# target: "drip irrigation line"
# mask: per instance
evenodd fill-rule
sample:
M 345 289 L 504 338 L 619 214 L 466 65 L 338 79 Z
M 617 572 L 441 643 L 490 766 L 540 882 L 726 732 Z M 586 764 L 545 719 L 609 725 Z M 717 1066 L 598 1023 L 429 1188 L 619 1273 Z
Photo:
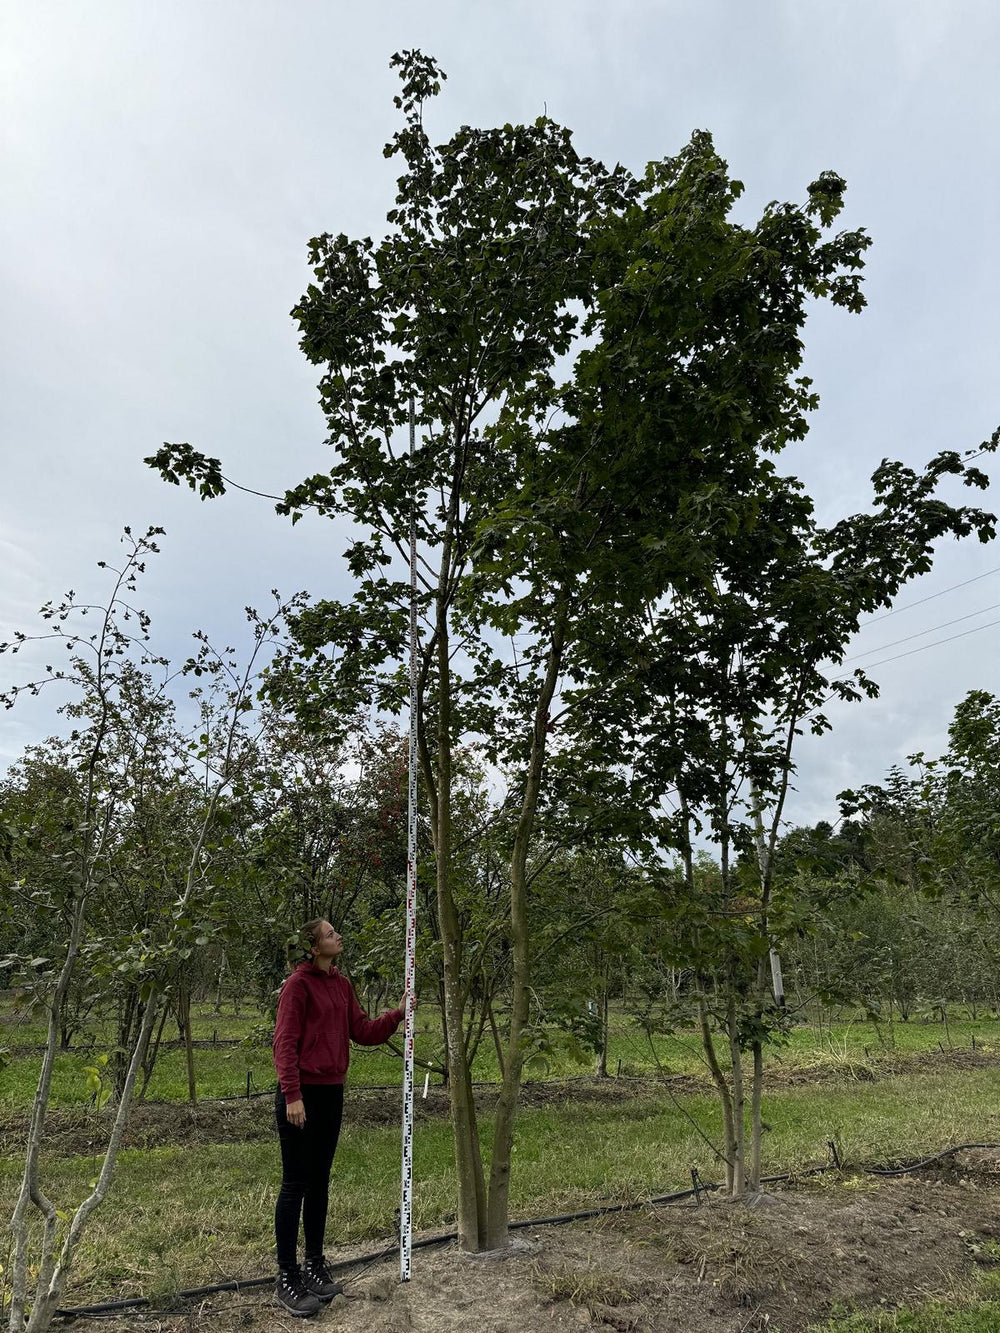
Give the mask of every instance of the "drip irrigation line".
M 899 1176 L 926 1167 L 962 1151 L 977 1150 L 992 1150 L 1000 1148 L 1000 1143 L 967 1143 L 951 1148 L 927 1158 L 898 1168 L 865 1168 L 867 1174 L 885 1177 Z
M 703 1182 L 699 1179 L 694 1186 L 641 1200 L 600 1206 L 568 1213 L 509 1222 L 508 1231 L 517 1231 L 581 1221 L 638 1210 L 643 1208 L 669 1205 L 723 1189 L 721 1182 Z M 885 1178 L 902 1176 L 927 1167 L 963 1151 L 1000 1149 L 1000 1143 L 978 1142 L 955 1145 L 929 1157 L 895 1168 L 861 1167 L 864 1174 Z M 117 1312 L 151 1307 L 150 1297 L 136 1297 L 86 1306 L 55 1309 L 54 1315 L 65 1319 L 84 1318 L 101 1318 Z M 234 1280 L 178 1291 L 171 1298 L 177 1302 L 196 1299 L 217 1293 L 249 1291 L 271 1285 L 276 1280 L 273 1275 L 263 1278 Z M 777 1184 L 846 1169 L 831 1142 L 831 1161 L 823 1165 L 762 1177 L 761 1186 Z M 329 1264 L 330 1269 L 339 1274 L 361 1267 L 366 1269 L 399 1253 L 398 1244 L 394 1242 L 391 1246 L 366 1254 Z M 412 1240 L 412 1249 L 426 1249 L 458 1241 L 458 1232 L 450 1232 Z
M 239 1101 L 246 1101 L 275 1095 L 277 1086 L 268 1089 L 255 1091 L 249 1094 L 243 1093 L 226 1095 L 215 1097 L 199 1097 L 199 1103 L 217 1103 Z M 188 1103 L 172 1101 L 165 1102 L 146 1102 L 147 1105 L 157 1104 L 162 1105 L 184 1105 Z

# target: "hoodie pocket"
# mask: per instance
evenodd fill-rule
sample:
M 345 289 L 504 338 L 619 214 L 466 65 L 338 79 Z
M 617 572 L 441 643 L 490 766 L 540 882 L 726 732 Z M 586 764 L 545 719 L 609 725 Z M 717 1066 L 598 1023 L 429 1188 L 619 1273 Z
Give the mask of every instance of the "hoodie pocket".
M 329 1028 L 311 1034 L 300 1054 L 300 1069 L 305 1074 L 321 1078 L 341 1078 L 346 1072 L 346 1053 L 340 1049 L 342 1043 L 338 1042 L 335 1032 Z

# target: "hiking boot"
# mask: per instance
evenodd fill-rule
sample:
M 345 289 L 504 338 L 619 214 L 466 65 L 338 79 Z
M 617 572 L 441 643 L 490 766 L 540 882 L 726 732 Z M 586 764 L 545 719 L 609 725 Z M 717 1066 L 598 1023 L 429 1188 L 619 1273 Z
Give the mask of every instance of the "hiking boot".
M 334 1279 L 332 1272 L 323 1255 L 306 1257 L 302 1268 L 302 1280 L 306 1289 L 321 1302 L 328 1302 L 343 1292 L 343 1286 Z
M 280 1269 L 275 1290 L 275 1298 L 278 1305 L 291 1315 L 298 1317 L 308 1317 L 317 1313 L 320 1307 L 320 1300 L 306 1287 L 299 1267 Z

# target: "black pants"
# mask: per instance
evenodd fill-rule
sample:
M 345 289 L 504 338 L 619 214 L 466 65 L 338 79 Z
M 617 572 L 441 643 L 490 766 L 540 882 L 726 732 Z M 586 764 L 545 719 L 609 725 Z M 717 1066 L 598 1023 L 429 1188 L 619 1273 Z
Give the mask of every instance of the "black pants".
M 302 1216 L 306 1256 L 319 1255 L 323 1252 L 324 1234 L 327 1215 L 329 1177 L 341 1127 L 344 1085 L 316 1085 L 301 1088 L 306 1118 L 305 1127 L 298 1127 L 287 1121 L 284 1095 L 279 1089 L 275 1101 L 275 1110 L 282 1160 L 282 1180 L 275 1211 L 275 1226 L 278 1264 L 281 1269 L 296 1265 L 299 1223 Z

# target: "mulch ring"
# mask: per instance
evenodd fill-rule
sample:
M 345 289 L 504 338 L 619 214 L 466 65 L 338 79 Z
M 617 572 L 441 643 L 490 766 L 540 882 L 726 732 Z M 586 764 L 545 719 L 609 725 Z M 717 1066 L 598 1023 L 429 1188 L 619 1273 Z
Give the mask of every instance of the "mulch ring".
M 975 1292 L 976 1276 L 999 1253 L 997 1211 L 1000 1159 L 994 1156 L 968 1160 L 954 1181 L 912 1176 L 880 1182 L 833 1175 L 776 1189 L 749 1206 L 719 1200 L 638 1210 L 590 1222 L 519 1231 L 507 1252 L 469 1257 L 452 1245 L 414 1253 L 412 1281 L 401 1286 L 393 1261 L 348 1274 L 347 1294 L 322 1311 L 312 1324 L 355 1333 L 517 1333 L 525 1330 L 590 1328 L 628 1333 L 802 1333 L 837 1309 L 882 1310 Z M 191 1316 L 145 1315 L 155 1327 L 175 1333 L 198 1326 L 207 1314 L 216 1333 L 269 1333 L 302 1325 L 279 1314 L 266 1290 L 209 1296 Z M 118 1331 L 142 1325 L 125 1321 L 109 1325 Z

